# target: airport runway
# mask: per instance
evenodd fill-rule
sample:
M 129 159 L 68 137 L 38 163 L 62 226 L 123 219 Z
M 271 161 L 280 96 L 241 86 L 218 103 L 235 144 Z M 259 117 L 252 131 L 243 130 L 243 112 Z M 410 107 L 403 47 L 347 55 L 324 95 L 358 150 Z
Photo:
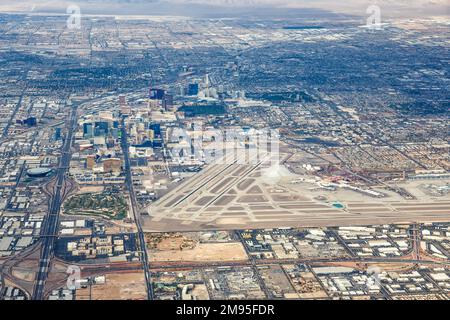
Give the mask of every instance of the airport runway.
M 262 162 L 254 164 L 239 164 L 235 162 L 228 164 L 212 164 L 188 179 L 148 207 L 148 216 L 142 216 L 144 231 L 189 231 L 218 229 L 227 230 L 249 228 L 298 227 L 310 227 L 399 223 L 441 222 L 450 221 L 450 199 L 444 197 L 440 199 L 424 199 L 399 201 L 391 198 L 377 198 L 360 195 L 355 192 L 355 196 L 345 200 L 342 207 L 336 206 L 331 202 L 317 200 L 302 191 L 303 186 L 297 186 L 287 183 L 279 184 L 266 170 Z

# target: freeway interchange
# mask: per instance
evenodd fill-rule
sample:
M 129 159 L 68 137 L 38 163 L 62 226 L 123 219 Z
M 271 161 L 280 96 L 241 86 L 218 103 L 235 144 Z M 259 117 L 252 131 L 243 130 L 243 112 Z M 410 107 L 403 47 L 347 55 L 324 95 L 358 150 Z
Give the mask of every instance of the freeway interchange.
M 73 105 L 70 117 L 67 127 L 68 131 L 62 151 L 62 154 L 56 176 L 56 187 L 54 188 L 54 192 L 49 202 L 50 204 L 48 215 L 42 230 L 44 236 L 40 239 L 42 243 L 40 255 L 39 268 L 35 282 L 35 287 L 32 298 L 35 300 L 42 300 L 44 296 L 45 283 L 47 279 L 54 248 L 55 240 L 58 235 L 58 229 L 59 217 L 62 201 L 62 190 L 65 183 L 66 176 L 70 163 L 71 156 L 72 154 L 71 149 L 73 141 L 73 133 L 77 125 L 77 105 Z

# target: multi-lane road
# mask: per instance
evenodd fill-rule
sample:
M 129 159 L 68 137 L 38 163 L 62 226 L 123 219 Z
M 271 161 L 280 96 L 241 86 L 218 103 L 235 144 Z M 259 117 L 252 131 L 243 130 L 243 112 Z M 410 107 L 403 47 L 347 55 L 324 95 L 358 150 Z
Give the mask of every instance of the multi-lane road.
M 123 116 L 121 123 L 121 143 L 122 151 L 124 155 L 124 165 L 126 177 L 126 182 L 129 193 L 130 194 L 131 208 L 137 228 L 138 232 L 138 238 L 139 246 L 141 253 L 141 257 L 144 270 L 145 279 L 147 287 L 147 295 L 149 300 L 153 300 L 153 288 L 149 266 L 149 262 L 148 255 L 146 248 L 145 239 L 144 233 L 141 224 L 140 217 L 138 209 L 137 202 L 134 190 L 133 183 L 131 168 L 129 156 L 129 148 L 128 137 L 126 129 L 125 119 Z
M 49 212 L 41 233 L 41 247 L 39 265 L 39 269 L 36 278 L 32 298 L 34 300 L 41 300 L 45 298 L 45 285 L 50 269 L 50 263 L 53 256 L 55 240 L 57 236 L 59 217 L 61 206 L 64 196 L 64 185 L 66 182 L 66 173 L 70 165 L 71 153 L 71 149 L 73 138 L 73 134 L 77 125 L 77 105 L 73 105 L 71 114 L 68 125 L 68 132 L 62 149 L 62 153 L 56 175 L 53 193 L 49 202 Z M 148 254 L 146 250 L 145 239 L 139 217 L 137 202 L 133 186 L 129 154 L 129 147 L 125 125 L 125 120 L 122 118 L 121 139 L 121 144 L 124 156 L 124 163 L 127 187 L 130 193 L 131 209 L 137 225 L 139 246 L 141 251 L 142 262 L 147 286 L 147 293 L 148 299 L 153 300 L 153 290 L 149 265 Z
M 62 189 L 65 182 L 66 173 L 69 167 L 71 156 L 71 149 L 73 138 L 73 133 L 77 125 L 77 105 L 74 103 L 71 113 L 68 125 L 68 130 L 62 150 L 62 153 L 56 175 L 56 183 L 54 188 L 54 192 L 50 200 L 50 205 L 49 212 L 41 233 L 41 247 L 39 265 L 39 269 L 35 281 L 34 292 L 33 290 L 32 299 L 36 300 L 40 300 L 44 299 L 45 288 L 45 284 L 49 273 L 50 263 L 54 250 L 54 246 L 58 228 L 59 216 L 62 200 Z

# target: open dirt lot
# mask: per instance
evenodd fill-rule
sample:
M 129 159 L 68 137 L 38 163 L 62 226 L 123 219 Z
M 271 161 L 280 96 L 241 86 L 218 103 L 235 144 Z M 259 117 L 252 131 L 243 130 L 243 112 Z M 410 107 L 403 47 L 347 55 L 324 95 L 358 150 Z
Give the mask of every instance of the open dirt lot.
M 140 272 L 138 273 L 127 273 L 107 274 L 105 284 L 101 284 L 93 285 L 91 289 L 89 288 L 81 289 L 77 290 L 76 296 L 77 300 L 143 300 L 147 299 L 146 287 L 144 274 Z
M 148 252 L 151 261 L 159 262 L 164 261 L 203 261 L 207 262 L 212 261 L 234 261 L 247 260 L 248 258 L 244 249 L 241 243 L 233 242 L 229 243 L 199 243 L 192 249 L 175 250 L 153 251 Z

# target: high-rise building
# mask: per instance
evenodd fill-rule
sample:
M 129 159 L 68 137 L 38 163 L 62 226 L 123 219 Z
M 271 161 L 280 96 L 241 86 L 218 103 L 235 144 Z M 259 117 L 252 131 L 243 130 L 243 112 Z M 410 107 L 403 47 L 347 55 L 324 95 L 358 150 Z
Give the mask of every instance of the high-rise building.
M 187 94 L 190 96 L 194 96 L 198 95 L 199 91 L 199 87 L 198 83 L 192 83 L 188 85 L 188 90 Z
M 151 129 L 150 128 L 147 132 L 148 138 L 150 141 L 153 141 L 155 137 L 154 131 Z
M 120 114 L 123 115 L 127 116 L 131 114 L 131 108 L 129 106 L 125 105 L 124 106 L 120 106 Z
M 168 111 L 169 110 L 173 107 L 173 96 L 168 94 L 166 94 L 163 99 L 163 106 L 164 110 Z
M 83 126 L 83 135 L 84 137 L 88 137 L 88 138 L 93 136 L 93 127 L 92 123 L 84 123 Z
M 163 144 L 162 139 L 160 138 L 156 138 L 153 140 L 152 147 L 155 148 L 162 148 Z
M 156 136 L 161 134 L 161 125 L 158 123 L 153 123 L 151 124 L 150 124 L 149 128 L 153 130 L 155 135 Z
M 117 158 L 108 158 L 110 159 L 105 159 L 103 162 L 103 171 L 107 173 L 114 172 L 120 172 L 121 170 L 121 159 Z
M 182 96 L 186 95 L 185 94 L 185 87 L 181 85 L 180 85 L 178 89 L 178 94 Z
M 108 134 L 109 130 L 109 123 L 106 121 L 96 121 L 95 124 L 94 132 L 94 136 L 102 136 Z
M 124 95 L 120 95 L 119 98 L 119 104 L 122 108 L 122 106 L 126 106 L 127 105 L 126 98 Z
M 86 168 L 91 170 L 93 169 L 95 165 L 96 155 L 88 155 L 86 159 Z
M 110 128 L 110 133 L 113 138 L 118 139 L 119 137 L 119 132 L 120 132 L 118 128 L 112 128 L 111 130 Z
M 16 122 L 17 124 L 26 125 L 31 127 L 32 126 L 36 126 L 37 122 L 37 121 L 36 117 L 29 117 L 25 119 L 17 119 Z
M 164 98 L 165 92 L 163 89 L 157 89 L 151 88 L 149 94 L 149 99 L 154 100 L 162 100 Z
M 58 128 L 55 128 L 54 136 L 54 140 L 57 141 L 61 139 L 61 128 L 57 127 Z
M 25 120 L 25 124 L 26 124 L 31 127 L 31 126 L 35 126 L 37 125 L 37 121 L 36 117 L 29 117 L 29 118 Z

